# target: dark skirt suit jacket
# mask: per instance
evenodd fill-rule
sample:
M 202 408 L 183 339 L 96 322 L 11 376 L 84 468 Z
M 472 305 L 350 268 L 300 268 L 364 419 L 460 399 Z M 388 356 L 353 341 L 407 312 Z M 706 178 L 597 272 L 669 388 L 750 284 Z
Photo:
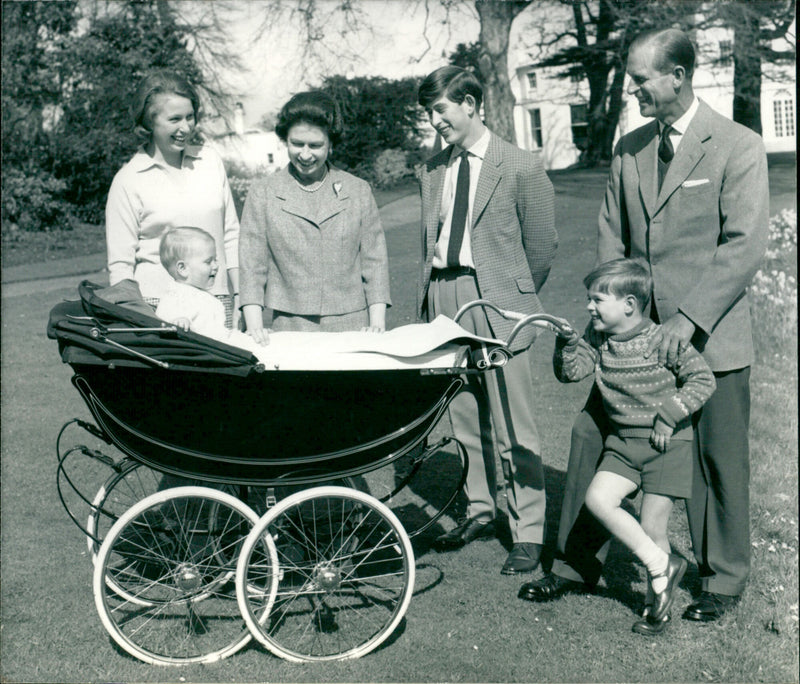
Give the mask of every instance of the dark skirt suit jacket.
M 390 303 L 388 260 L 385 239 L 376 202 L 368 183 L 331 165 L 325 184 L 314 195 L 313 201 L 291 176 L 287 167 L 254 183 L 249 191 L 242 214 L 240 236 L 240 305 L 256 304 L 287 313 L 310 316 L 339 315 L 359 311 L 375 303 Z
M 554 194 L 552 185 L 538 156 L 518 148 L 492 134 L 482 166 L 473 205 L 471 230 L 471 246 L 480 296 L 503 309 L 528 315 L 544 311 L 537 294 L 547 278 L 557 247 L 557 236 L 554 223 Z M 453 147 L 449 146 L 419 168 L 423 209 L 422 254 L 422 270 L 418 295 L 418 312 L 423 319 L 427 319 L 427 294 L 431 276 L 433 253 L 439 230 L 442 194 L 446 167 Z M 488 318 L 494 337 L 506 340 L 515 323 L 487 309 Z M 535 336 L 535 329 L 528 325 L 513 341 L 511 349 L 516 352 L 529 347 Z
M 605 198 L 599 218 L 598 264 L 622 256 L 648 260 L 654 283 L 653 300 L 661 322 L 682 311 L 698 328 L 691 342 L 701 354 L 716 373 L 748 367 L 754 358 L 747 288 L 765 252 L 768 237 L 769 199 L 766 152 L 760 135 L 727 119 L 701 102 L 678 148 L 658 192 L 656 162 L 658 135 L 655 120 L 620 138 L 613 159 Z

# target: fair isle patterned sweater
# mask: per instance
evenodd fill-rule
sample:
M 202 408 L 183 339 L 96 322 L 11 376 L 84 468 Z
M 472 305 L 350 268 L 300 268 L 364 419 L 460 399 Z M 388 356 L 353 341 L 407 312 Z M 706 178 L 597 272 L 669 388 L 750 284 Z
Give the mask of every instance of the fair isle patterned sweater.
M 675 430 L 672 438 L 687 440 L 692 438 L 691 415 L 702 407 L 717 387 L 713 374 L 700 354 L 691 346 L 682 352 L 673 370 L 659 364 L 657 351 L 645 360 L 643 355 L 649 343 L 661 327 L 649 320 L 644 321 L 627 333 L 616 335 L 589 335 L 590 327 L 582 338 L 569 345 L 563 338 L 557 338 L 553 361 L 556 376 L 560 382 L 577 382 L 594 373 L 596 383 L 601 393 L 605 409 L 613 428 L 619 436 L 649 438 L 655 418 L 659 416 Z M 598 347 L 593 347 L 587 340 L 599 336 L 602 340 Z

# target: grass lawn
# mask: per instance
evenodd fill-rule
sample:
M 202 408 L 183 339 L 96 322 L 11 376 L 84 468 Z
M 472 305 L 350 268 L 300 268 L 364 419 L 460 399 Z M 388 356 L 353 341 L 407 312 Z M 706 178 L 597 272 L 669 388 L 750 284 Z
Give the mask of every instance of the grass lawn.
M 680 620 L 678 614 L 700 588 L 682 505 L 675 508 L 669 533 L 673 546 L 690 560 L 690 569 L 679 590 L 673 622 L 662 638 L 650 639 L 630 633 L 645 587 L 645 572 L 623 548 L 615 545 L 597 595 L 570 596 L 546 606 L 519 601 L 516 592 L 525 578 L 506 577 L 498 573 L 506 554 L 504 538 L 476 543 L 454 553 L 438 554 L 430 550 L 431 538 L 454 523 L 451 516 L 414 541 L 418 578 L 407 616 L 393 636 L 376 651 L 356 661 L 292 665 L 253 645 L 218 664 L 165 669 L 142 663 L 117 650 L 99 621 L 91 593 L 91 566 L 84 537 L 66 516 L 56 496 L 54 445 L 59 427 L 73 417 L 89 418 L 88 411 L 70 382 L 71 369 L 60 362 L 55 343 L 45 337 L 46 316 L 54 304 L 76 293 L 71 289 L 2 299 L 2 609 L 0 679 L 5 682 L 643 682 L 798 682 L 798 488 L 797 361 L 794 343 L 777 358 L 768 355 L 752 370 L 751 507 L 753 574 L 740 606 L 718 623 L 696 624 Z M 596 217 L 605 181 L 605 171 L 553 173 L 560 249 L 542 297 L 546 310 L 581 324 L 586 320 L 583 278 L 594 258 Z M 548 501 L 548 540 L 554 543 L 572 421 L 589 391 L 589 382 L 564 386 L 554 380 L 550 364 L 553 336 L 542 334 L 534 355 L 538 425 L 542 436 Z M 410 210 L 407 221 L 387 231 L 394 305 L 389 312 L 390 327 L 412 321 L 419 252 L 418 214 Z M 438 485 L 454 476 L 455 455 L 445 450 L 391 506 L 407 525 L 426 518 L 439 497 Z M 91 494 L 107 475 L 100 468 L 86 467 L 79 475 Z M 773 196 L 773 212 L 795 203 L 792 183 Z M 375 491 L 386 487 L 394 473 L 381 471 L 366 478 Z M 86 445 L 116 456 L 113 449 L 87 438 Z M 434 432 L 433 440 L 448 432 L 445 420 Z

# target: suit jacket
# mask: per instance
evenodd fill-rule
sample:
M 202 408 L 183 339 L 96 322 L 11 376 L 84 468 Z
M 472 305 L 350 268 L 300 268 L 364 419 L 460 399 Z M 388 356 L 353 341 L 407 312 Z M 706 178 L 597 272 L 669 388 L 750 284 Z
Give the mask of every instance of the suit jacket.
M 331 165 L 326 183 L 314 195 L 314 202 L 290 175 L 287 167 L 254 183 L 247 196 L 242 217 L 239 243 L 240 285 L 240 305 L 256 304 L 292 314 L 309 315 L 337 315 L 361 310 L 374 303 L 390 303 L 387 248 L 378 210 L 370 184 Z
M 680 310 L 698 327 L 692 341 L 715 373 L 746 367 L 753 362 L 753 349 L 747 288 L 765 252 L 768 237 L 769 199 L 766 152 L 760 135 L 721 116 L 701 101 L 668 169 L 660 193 L 657 187 L 657 125 L 654 120 L 621 138 L 614 153 L 606 193 L 599 218 L 598 263 L 625 256 L 649 261 L 654 284 L 654 303 L 662 323 Z
M 557 247 L 557 236 L 554 223 L 554 190 L 538 156 L 513 146 L 492 133 L 482 165 L 472 211 L 471 246 L 480 296 L 502 308 L 527 315 L 544 311 L 537 294 L 547 278 Z M 445 173 L 453 147 L 449 146 L 425 163 L 419 171 L 422 203 L 422 270 L 418 292 L 418 311 L 422 318 L 427 318 L 427 293 L 431 275 L 434 248 L 439 233 L 442 195 Z M 487 309 L 490 326 L 495 337 L 505 339 L 515 324 Z M 529 327 L 514 339 L 512 350 L 518 351 L 529 346 L 535 336 L 533 328 Z

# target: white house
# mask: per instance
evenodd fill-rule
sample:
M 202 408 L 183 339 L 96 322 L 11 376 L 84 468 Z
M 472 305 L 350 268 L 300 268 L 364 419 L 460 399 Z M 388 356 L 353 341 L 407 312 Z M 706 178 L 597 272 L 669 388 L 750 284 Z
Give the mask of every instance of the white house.
M 233 131 L 222 118 L 218 117 L 208 122 L 203 121 L 203 129 L 210 145 L 214 147 L 227 164 L 239 166 L 252 173 L 272 173 L 288 164 L 288 155 L 285 144 L 280 140 L 274 131 L 266 131 L 256 128 L 244 129 L 244 110 L 241 103 L 237 103 L 234 113 Z
M 512 87 L 516 100 L 514 118 L 518 145 L 528 150 L 540 150 L 545 167 L 549 169 L 565 168 L 577 162 L 587 133 L 587 108 L 589 89 L 584 78 L 571 81 L 556 77 L 558 69 L 537 67 L 529 62 L 530 58 L 523 49 L 517 54 L 509 53 Z M 728 117 L 732 116 L 733 86 L 732 29 L 716 28 L 693 35 L 697 49 L 697 63 L 693 81 L 695 93 L 717 111 Z M 773 65 L 765 64 L 761 95 L 762 133 L 767 152 L 792 152 L 796 150 L 796 72 L 794 67 L 778 69 Z M 640 114 L 635 98 L 623 95 L 623 107 L 616 134 L 616 138 L 648 121 Z M 710 61 L 723 57 L 723 64 L 712 66 Z

